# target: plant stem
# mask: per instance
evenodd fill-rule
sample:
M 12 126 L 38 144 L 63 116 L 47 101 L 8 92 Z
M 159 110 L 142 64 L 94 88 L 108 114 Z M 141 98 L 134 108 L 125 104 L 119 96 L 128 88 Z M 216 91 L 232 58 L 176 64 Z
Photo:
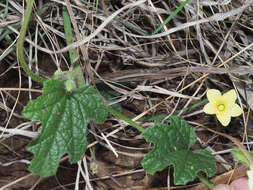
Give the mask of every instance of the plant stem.
M 23 48 L 24 50 L 24 41 L 26 33 L 26 32 L 33 6 L 34 0 L 28 0 L 27 8 L 25 12 L 24 19 L 24 21 L 21 27 L 19 38 L 17 42 L 17 53 L 19 62 L 21 65 L 23 69 L 26 73 L 29 76 L 36 81 L 42 83 L 45 81 L 46 81 L 46 79 L 35 74 L 30 70 L 25 60 L 24 53 Z
M 182 10 L 185 5 L 189 2 L 189 0 L 185 0 L 185 1 L 181 3 L 179 7 L 167 18 L 164 22 L 159 25 L 159 27 L 151 34 L 153 35 L 159 32 L 172 18 L 178 14 L 178 12 Z
M 117 111 L 110 106 L 107 106 L 107 111 L 119 118 L 123 120 L 132 126 L 135 127 L 138 131 L 143 132 L 145 129 L 133 121 L 129 118 Z
M 177 115 L 181 112 L 184 113 L 192 110 L 207 103 L 208 103 L 208 99 L 207 98 L 203 100 L 186 108 L 179 110 L 175 111 L 173 114 L 173 115 Z M 168 115 L 166 114 L 162 114 L 160 115 L 149 117 L 144 117 L 138 120 L 145 121 L 153 121 L 160 122 L 165 119 Z
M 74 42 L 73 37 L 71 23 L 70 17 L 66 7 L 63 7 L 62 10 L 64 22 L 64 29 L 66 40 L 66 44 L 69 45 Z M 69 50 L 69 58 L 70 56 L 71 65 L 73 66 L 75 62 L 77 59 L 77 54 L 76 49 L 71 49 L 73 50 Z
M 198 103 L 192 105 L 184 109 L 175 111 L 174 115 L 175 114 L 176 115 L 180 113 L 181 111 L 182 113 L 190 111 L 194 109 L 207 103 L 208 103 L 208 99 L 207 98 L 203 100 L 198 102 Z
M 214 186 L 210 181 L 200 174 L 198 172 L 197 176 L 200 180 L 200 181 L 210 188 L 210 189 L 214 188 Z

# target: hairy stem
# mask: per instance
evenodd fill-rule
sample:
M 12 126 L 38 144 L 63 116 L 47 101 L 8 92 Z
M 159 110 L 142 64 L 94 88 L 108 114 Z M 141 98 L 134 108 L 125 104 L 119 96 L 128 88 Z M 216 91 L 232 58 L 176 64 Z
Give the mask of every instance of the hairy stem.
M 110 106 L 107 106 L 107 111 L 114 115 L 115 116 L 123 120 L 132 126 L 135 127 L 138 131 L 142 132 L 146 129 L 143 128 L 131 119 L 122 114 L 114 109 Z
M 206 178 L 199 173 L 198 172 L 197 176 L 201 182 L 207 186 L 209 186 L 207 187 L 211 189 L 214 188 L 214 185 Z
M 35 0 L 28 0 L 27 7 L 26 12 L 25 10 L 24 20 L 23 24 L 22 24 L 20 33 L 19 38 L 17 42 L 17 50 L 18 60 L 26 74 L 36 81 L 42 83 L 46 80 L 46 79 L 39 76 L 33 73 L 29 68 L 25 60 L 24 51 L 23 52 L 24 47 L 24 43 L 27 27 L 29 23 L 30 16 L 31 14 L 34 1 Z

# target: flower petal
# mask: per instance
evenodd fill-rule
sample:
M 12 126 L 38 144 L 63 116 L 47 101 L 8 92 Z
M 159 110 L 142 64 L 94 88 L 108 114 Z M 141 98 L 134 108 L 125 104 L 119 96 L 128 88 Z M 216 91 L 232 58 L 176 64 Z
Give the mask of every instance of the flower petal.
M 237 95 L 235 90 L 233 89 L 223 94 L 224 101 L 225 99 L 227 103 L 228 101 L 230 104 L 235 102 L 236 98 L 237 100 Z
M 232 117 L 236 117 L 242 114 L 243 112 L 243 111 L 239 105 L 237 104 L 233 104 L 232 109 L 231 108 L 230 113 Z
M 219 90 L 213 89 L 209 89 L 207 92 L 207 97 L 210 103 L 211 102 L 215 102 L 218 100 L 216 99 L 220 99 L 222 96 Z
M 223 126 L 228 126 L 229 122 L 230 124 L 231 118 L 230 114 L 226 113 L 227 114 L 219 114 L 215 115 L 217 116 L 217 118 Z
M 204 113 L 209 114 L 215 114 L 215 108 L 214 104 L 209 102 L 209 103 L 204 106 L 203 111 Z

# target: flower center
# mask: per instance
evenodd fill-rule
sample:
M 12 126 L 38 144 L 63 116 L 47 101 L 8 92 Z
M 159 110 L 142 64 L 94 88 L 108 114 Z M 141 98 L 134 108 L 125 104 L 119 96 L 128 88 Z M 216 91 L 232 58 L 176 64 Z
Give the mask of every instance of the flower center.
M 218 111 L 224 111 L 225 110 L 225 106 L 223 104 L 219 104 L 217 107 Z

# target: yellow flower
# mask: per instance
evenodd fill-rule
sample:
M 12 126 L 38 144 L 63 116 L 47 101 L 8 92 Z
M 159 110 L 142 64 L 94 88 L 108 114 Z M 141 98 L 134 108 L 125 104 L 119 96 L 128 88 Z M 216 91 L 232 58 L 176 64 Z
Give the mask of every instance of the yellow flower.
M 227 92 L 222 95 L 219 90 L 213 89 L 211 89 L 207 91 L 207 97 L 209 101 L 209 103 L 204 106 L 203 111 L 207 114 L 216 114 L 217 118 L 223 126 L 227 126 L 230 122 L 231 121 L 231 117 L 236 117 L 242 114 L 243 111 L 242 110 L 235 102 L 237 97 L 235 90 L 233 89 Z

